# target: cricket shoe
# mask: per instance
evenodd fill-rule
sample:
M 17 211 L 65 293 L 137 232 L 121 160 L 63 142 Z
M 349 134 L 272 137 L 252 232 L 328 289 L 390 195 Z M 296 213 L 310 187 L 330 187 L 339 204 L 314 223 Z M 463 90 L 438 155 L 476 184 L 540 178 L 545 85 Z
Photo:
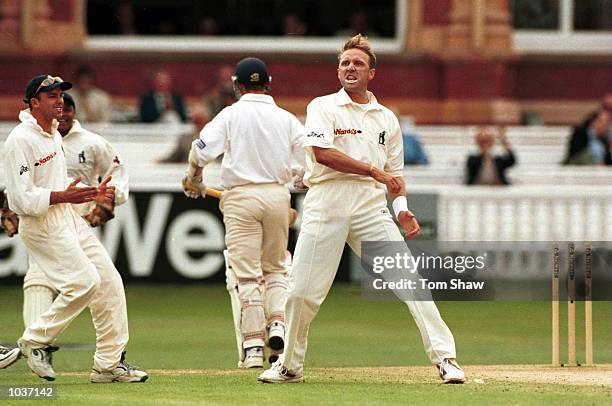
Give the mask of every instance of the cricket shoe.
M 271 367 L 258 376 L 258 380 L 264 383 L 299 383 L 303 382 L 303 375 L 290 372 L 282 363 L 281 360 L 277 360 Z
M 251 347 L 245 350 L 245 358 L 242 362 L 241 368 L 247 368 L 245 369 L 254 368 L 263 368 L 264 358 L 264 354 L 263 347 L 260 346 Z
M 52 353 L 58 351 L 60 347 L 54 346 L 49 346 L 42 348 L 32 348 L 26 345 L 20 340 L 18 344 L 23 355 L 28 358 L 28 366 L 33 373 L 42 378 L 48 381 L 55 381 L 55 372 L 52 366 Z
M 8 367 L 17 361 L 22 355 L 20 348 L 7 348 L 0 345 L 0 370 Z
M 273 321 L 268 327 L 268 343 L 269 347 L 273 350 L 280 350 L 284 349 L 284 344 L 285 326 L 283 322 L 279 321 Z
M 437 365 L 439 372 L 439 374 L 444 383 L 455 384 L 463 384 L 465 381 L 465 374 L 461 367 L 458 364 L 455 359 L 447 358 Z
M 112 371 L 103 371 L 93 368 L 89 378 L 92 383 L 100 383 L 123 382 L 129 383 L 132 382 L 145 382 L 148 378 L 148 374 L 145 372 L 138 369 L 138 367 L 128 364 L 125 360 L 125 352 L 123 352 L 119 363 Z

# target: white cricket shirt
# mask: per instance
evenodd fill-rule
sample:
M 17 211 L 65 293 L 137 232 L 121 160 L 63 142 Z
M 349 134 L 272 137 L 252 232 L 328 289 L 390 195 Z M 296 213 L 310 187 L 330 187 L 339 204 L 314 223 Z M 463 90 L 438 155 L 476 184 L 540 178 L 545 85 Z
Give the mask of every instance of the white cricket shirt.
M 5 167 L 9 207 L 20 216 L 44 216 L 49 208 L 51 191 L 63 191 L 68 185 L 66 165 L 63 151 L 61 135 L 57 130 L 58 122 L 54 119 L 51 134 L 44 131 L 39 125 L 28 109 L 20 111 L 19 118 L 21 123 L 14 128 L 9 135 L 4 145 L 4 152 L 6 159 Z
M 306 172 L 304 178 L 304 182 L 307 186 L 333 179 L 373 180 L 371 177 L 339 172 L 316 162 L 312 147 L 334 148 L 356 160 L 375 166 L 388 172 L 395 176 L 402 176 L 404 167 L 402 134 L 399 123 L 395 115 L 389 109 L 378 103 L 373 94 L 368 92 L 369 103 L 365 105 L 358 104 L 351 100 L 346 90 L 342 89 L 336 93 L 316 98 L 307 106 L 306 133 L 303 143 L 306 153 Z
M 127 200 L 129 192 L 129 178 L 120 158 L 110 143 L 101 136 L 83 128 L 76 119 L 70 130 L 63 138 L 63 146 L 67 167 L 68 177 L 74 179 L 80 177 L 83 183 L 90 186 L 95 186 L 99 185 L 99 179 L 104 179 L 109 175 L 113 176 L 109 184 L 115 186 L 115 204 L 120 205 Z
M 277 106 L 271 96 L 263 94 L 246 93 L 232 105 L 225 108 L 201 130 L 199 139 L 194 141 L 194 148 L 197 153 L 200 166 L 205 166 L 223 153 L 221 181 L 223 187 L 227 189 L 241 185 L 270 183 L 287 184 L 291 179 L 291 158 L 292 154 L 300 162 L 304 160 L 299 157 L 304 154 L 300 147 L 305 133 L 304 128 L 295 116 Z

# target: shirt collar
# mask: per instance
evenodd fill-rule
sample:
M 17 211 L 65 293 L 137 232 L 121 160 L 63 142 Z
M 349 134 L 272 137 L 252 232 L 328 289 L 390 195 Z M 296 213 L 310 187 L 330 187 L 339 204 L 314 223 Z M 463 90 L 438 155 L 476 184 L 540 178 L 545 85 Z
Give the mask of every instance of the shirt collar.
M 342 106 L 350 104 L 353 104 L 357 106 L 362 106 L 362 105 L 353 101 L 343 87 L 336 94 L 336 101 L 337 105 Z M 381 108 L 376 98 L 372 92 L 366 91 L 370 104 L 368 110 L 372 109 L 373 110 L 380 110 Z
M 25 124 L 31 127 L 42 135 L 51 138 L 53 137 L 53 135 L 57 130 L 59 123 L 56 119 L 53 119 L 52 124 L 52 133 L 50 134 L 45 131 L 38 123 L 37 121 L 31 113 L 30 109 L 25 109 L 19 112 L 19 117 L 20 121 Z
M 78 134 L 78 133 L 82 132 L 82 127 L 78 121 L 79 120 L 74 119 L 73 122 L 73 123 L 68 133 L 63 137 L 64 139 L 74 134 Z
M 261 102 L 276 105 L 272 96 L 266 94 L 250 93 L 246 93 L 241 96 L 239 100 L 242 101 L 250 101 Z

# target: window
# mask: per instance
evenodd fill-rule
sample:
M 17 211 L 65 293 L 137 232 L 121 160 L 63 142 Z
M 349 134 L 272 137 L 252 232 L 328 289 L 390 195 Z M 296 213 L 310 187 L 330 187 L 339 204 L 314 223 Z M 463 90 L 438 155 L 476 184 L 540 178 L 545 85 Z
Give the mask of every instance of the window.
M 337 36 L 345 37 L 361 32 L 370 38 L 380 53 L 401 49 L 406 30 L 407 0 L 295 0 L 290 2 L 275 0 L 243 0 L 207 1 L 175 0 L 171 2 L 159 0 L 88 0 L 87 7 L 88 48 L 103 50 L 119 49 L 124 50 L 180 51 L 185 52 L 194 51 L 227 52 L 253 50 L 274 52 L 309 51 L 318 52 L 330 50 L 336 51 L 339 46 Z
M 575 31 L 612 31 L 612 0 L 581 0 L 574 2 L 573 25 Z
M 527 53 L 563 53 L 612 54 L 612 0 L 512 0 L 510 4 L 514 29 L 514 43 L 517 50 Z
M 559 0 L 514 0 L 512 3 L 512 15 L 513 27 L 516 29 L 535 29 L 559 30 Z

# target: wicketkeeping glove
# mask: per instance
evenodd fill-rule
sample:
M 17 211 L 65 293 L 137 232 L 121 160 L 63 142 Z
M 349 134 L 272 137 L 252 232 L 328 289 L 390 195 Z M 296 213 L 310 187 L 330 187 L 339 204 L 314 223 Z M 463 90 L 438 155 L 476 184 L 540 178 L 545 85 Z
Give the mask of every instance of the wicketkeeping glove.
M 96 205 L 86 214 L 82 217 L 93 227 L 97 227 L 102 225 L 114 218 L 114 205 L 104 204 L 100 203 L 96 203 Z
M 204 198 L 206 197 L 206 192 L 207 188 L 203 181 L 201 176 L 196 176 L 192 177 L 186 172 L 182 180 L 183 189 L 186 196 L 190 198 L 196 199 L 200 196 Z
M 9 209 L 5 208 L 1 208 L 1 223 L 2 227 L 7 233 L 8 237 L 11 237 L 19 233 L 18 232 L 19 219 L 18 215 Z

